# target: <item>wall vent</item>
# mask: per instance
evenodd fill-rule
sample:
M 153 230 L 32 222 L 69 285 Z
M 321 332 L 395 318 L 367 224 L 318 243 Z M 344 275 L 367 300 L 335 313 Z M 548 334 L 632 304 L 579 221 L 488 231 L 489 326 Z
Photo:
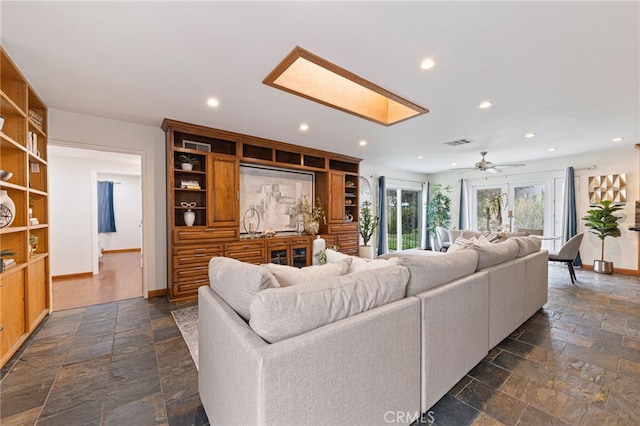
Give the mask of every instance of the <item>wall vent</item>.
M 457 146 L 468 144 L 473 142 L 474 141 L 464 138 L 462 139 L 461 139 L 443 143 L 446 145 L 454 147 Z

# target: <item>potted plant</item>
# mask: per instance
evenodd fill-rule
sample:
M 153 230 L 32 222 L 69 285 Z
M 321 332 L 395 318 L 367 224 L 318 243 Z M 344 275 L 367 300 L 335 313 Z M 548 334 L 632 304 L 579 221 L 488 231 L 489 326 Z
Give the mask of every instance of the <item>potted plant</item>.
M 315 205 L 309 203 L 307 197 L 303 195 L 303 199 L 300 206 L 300 210 L 302 217 L 305 232 L 312 235 L 316 235 L 319 231 L 320 227 L 320 220 L 326 225 L 326 218 L 320 199 L 318 198 Z
M 617 222 L 620 217 L 612 213 L 623 209 L 621 207 L 614 205 L 608 199 L 598 204 L 592 206 L 593 208 L 587 211 L 587 215 L 582 218 L 585 222 L 585 226 L 591 229 L 589 232 L 597 235 L 601 242 L 601 256 L 600 260 L 594 260 L 593 271 L 600 273 L 613 273 L 613 262 L 604 260 L 604 241 L 606 237 L 621 237 L 621 232 Z
M 450 217 L 451 199 L 449 195 L 453 188 L 449 185 L 444 187 L 438 183 L 433 186 L 432 196 L 426 205 L 426 211 L 428 220 L 427 225 L 431 236 L 434 240 L 436 235 L 435 228 L 439 226 L 447 229 L 450 225 Z
M 29 252 L 31 255 L 35 254 L 39 240 L 39 236 L 30 233 L 29 236 Z
M 374 250 L 373 246 L 368 244 L 374 233 L 379 223 L 379 217 L 373 215 L 371 211 L 371 202 L 365 200 L 360 211 L 359 231 L 363 241 L 363 245 L 359 247 L 359 255 L 361 258 L 372 259 L 374 258 Z
M 189 171 L 193 170 L 193 166 L 199 164 L 199 160 L 197 157 L 193 156 L 190 154 L 183 154 L 178 157 L 178 159 L 181 163 L 181 168 L 184 170 Z

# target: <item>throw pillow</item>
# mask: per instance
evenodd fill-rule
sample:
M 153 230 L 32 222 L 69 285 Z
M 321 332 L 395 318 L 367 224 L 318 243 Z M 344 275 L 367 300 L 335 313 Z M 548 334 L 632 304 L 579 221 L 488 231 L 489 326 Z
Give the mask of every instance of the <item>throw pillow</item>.
M 326 252 L 327 262 L 332 263 L 338 262 L 347 259 L 351 259 L 351 264 L 347 273 L 351 273 L 374 269 L 400 264 L 399 258 L 385 259 L 377 259 L 371 260 L 362 258 L 355 256 L 350 256 L 327 248 Z
M 214 292 L 220 296 L 233 309 L 245 320 L 250 320 L 250 314 L 249 307 L 253 298 L 259 291 L 270 288 L 275 288 L 279 287 L 278 281 L 274 277 L 268 269 L 255 265 L 239 261 L 235 259 L 223 257 L 213 257 L 209 263 L 209 273 L 210 285 Z
M 477 239 L 476 237 L 472 237 L 468 239 L 462 237 L 458 237 L 447 251 L 446 253 L 449 254 L 468 249 L 472 247 L 474 243 Z
M 515 259 L 519 249 L 518 244 L 514 239 L 509 239 L 506 241 L 494 244 L 482 245 L 473 245 L 472 249 L 478 253 L 478 258 L 477 271 L 502 263 Z
M 542 241 L 540 238 L 529 236 L 524 237 L 512 237 L 512 239 L 516 240 L 518 244 L 519 248 L 517 258 L 523 257 L 541 250 Z
M 300 268 L 284 265 L 272 264 L 272 263 L 261 265 L 270 271 L 278 282 L 281 287 L 286 287 L 307 282 L 318 279 L 328 277 L 344 275 L 348 272 L 352 259 L 348 257 L 335 263 L 329 263 L 321 265 L 316 265 Z
M 294 286 L 276 289 L 267 289 L 258 293 L 251 304 L 251 318 L 249 326 L 266 341 L 271 343 L 301 334 L 314 329 L 404 298 L 410 271 L 404 266 L 397 265 L 372 271 L 366 271 L 309 282 Z

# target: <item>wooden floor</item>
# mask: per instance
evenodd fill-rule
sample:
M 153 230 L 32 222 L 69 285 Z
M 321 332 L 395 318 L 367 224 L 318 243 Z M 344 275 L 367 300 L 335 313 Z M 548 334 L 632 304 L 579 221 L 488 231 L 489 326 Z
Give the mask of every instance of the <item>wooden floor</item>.
M 142 296 L 142 271 L 140 263 L 140 252 L 125 252 L 121 253 L 104 253 L 99 262 L 99 274 L 86 278 L 66 278 L 53 280 L 53 311 L 76 308 L 133 298 Z

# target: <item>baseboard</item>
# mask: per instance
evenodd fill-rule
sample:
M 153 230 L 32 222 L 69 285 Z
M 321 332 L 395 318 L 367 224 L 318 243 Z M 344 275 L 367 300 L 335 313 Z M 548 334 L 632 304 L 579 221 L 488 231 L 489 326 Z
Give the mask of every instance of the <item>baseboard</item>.
M 619 273 L 625 275 L 636 276 L 640 276 L 640 271 L 638 270 L 627 269 L 619 268 L 615 268 L 614 266 L 614 273 Z M 581 269 L 588 270 L 593 270 L 593 265 L 583 265 L 582 264 Z
M 141 248 L 130 248 L 128 249 L 122 249 L 106 250 L 102 250 L 102 254 L 122 253 L 129 252 L 141 252 Z
M 93 272 L 85 272 L 81 273 L 69 274 L 64 275 L 60 275 L 52 276 L 52 281 L 67 279 L 89 278 L 93 277 Z
M 148 298 L 166 296 L 167 292 L 167 289 L 161 289 L 159 290 L 154 290 L 148 291 Z

